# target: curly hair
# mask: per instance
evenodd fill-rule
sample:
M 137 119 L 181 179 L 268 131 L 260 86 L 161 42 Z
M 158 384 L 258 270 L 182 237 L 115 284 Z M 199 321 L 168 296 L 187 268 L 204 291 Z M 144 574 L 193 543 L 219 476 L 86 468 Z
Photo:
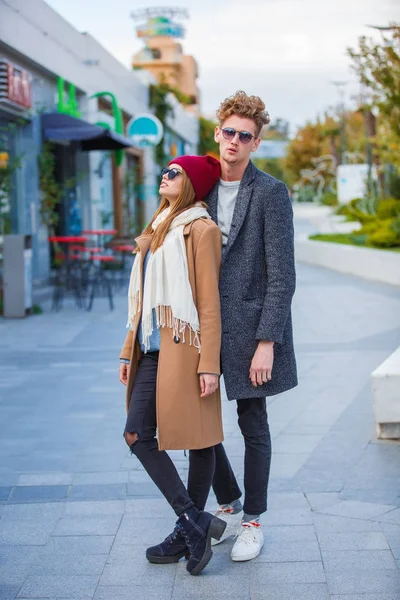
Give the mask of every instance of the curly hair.
M 257 96 L 248 96 L 244 91 L 240 90 L 233 95 L 225 99 L 221 104 L 216 114 L 220 127 L 226 119 L 233 115 L 235 115 L 253 120 L 256 126 L 256 135 L 258 136 L 263 126 L 270 122 L 270 117 L 268 112 L 266 111 L 264 102 Z

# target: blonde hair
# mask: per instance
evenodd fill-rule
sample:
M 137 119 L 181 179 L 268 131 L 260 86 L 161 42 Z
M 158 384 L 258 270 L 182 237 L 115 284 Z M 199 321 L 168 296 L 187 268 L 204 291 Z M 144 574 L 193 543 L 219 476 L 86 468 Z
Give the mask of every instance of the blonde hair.
M 233 95 L 225 99 L 221 104 L 216 114 L 220 127 L 230 116 L 235 115 L 253 120 L 256 126 L 256 136 L 258 137 L 264 125 L 268 124 L 270 121 L 269 113 L 266 111 L 264 102 L 257 96 L 248 96 L 244 91 L 240 90 Z
M 165 198 L 161 197 L 160 205 L 150 222 L 143 232 L 143 235 L 152 235 L 152 239 L 150 249 L 153 253 L 162 245 L 172 222 L 177 216 L 186 210 L 195 203 L 196 197 L 194 189 L 188 176 L 184 170 L 182 170 L 182 175 L 183 181 L 181 190 L 176 201 L 173 205 L 169 214 L 165 220 L 158 225 L 158 226 L 155 232 L 152 227 L 153 223 L 160 213 L 168 207 L 170 202 Z M 138 248 L 134 251 L 138 253 Z

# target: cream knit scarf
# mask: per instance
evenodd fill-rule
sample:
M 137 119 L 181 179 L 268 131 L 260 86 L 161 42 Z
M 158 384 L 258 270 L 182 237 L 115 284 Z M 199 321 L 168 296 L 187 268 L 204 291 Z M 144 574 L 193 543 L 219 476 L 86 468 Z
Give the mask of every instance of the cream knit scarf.
M 156 309 L 157 327 L 171 327 L 173 337 L 180 337 L 185 343 L 185 329 L 189 329 L 190 343 L 200 350 L 200 341 L 199 336 L 200 330 L 198 314 L 194 302 L 188 274 L 188 264 L 183 232 L 186 225 L 199 218 L 211 218 L 201 203 L 196 203 L 193 207 L 183 212 L 174 219 L 162 245 L 151 255 L 147 266 L 144 285 L 143 298 L 140 297 L 142 276 L 138 254 L 132 267 L 128 295 L 128 320 L 127 327 L 133 329 L 134 318 L 142 307 L 142 317 L 141 322 L 143 343 L 146 353 L 149 347 L 149 342 L 153 329 L 152 310 Z M 163 222 L 170 212 L 170 208 L 166 208 L 157 218 L 152 225 L 154 231 Z

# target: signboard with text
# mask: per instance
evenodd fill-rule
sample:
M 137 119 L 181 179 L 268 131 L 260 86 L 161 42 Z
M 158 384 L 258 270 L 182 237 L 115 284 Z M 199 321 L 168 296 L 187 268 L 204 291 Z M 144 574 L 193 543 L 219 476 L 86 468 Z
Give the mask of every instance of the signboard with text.
M 337 191 L 338 199 L 340 204 L 346 203 L 355 198 L 360 198 L 365 196 L 367 192 L 367 184 L 369 173 L 369 165 L 364 163 L 362 164 L 352 164 L 340 165 L 337 169 Z M 377 180 L 376 166 L 372 166 L 370 175 L 373 181 Z
M 184 28 L 176 19 L 180 20 L 188 18 L 188 10 L 181 8 L 164 6 L 162 7 L 157 7 L 141 9 L 130 14 L 132 18 L 140 23 L 136 28 L 137 37 L 146 39 L 159 36 L 165 36 L 177 38 L 183 38 L 185 34 Z
M 4 105 L 17 110 L 23 111 L 32 108 L 31 76 L 29 72 L 12 63 L 9 61 L 0 59 L 0 105 Z
M 184 38 L 184 28 L 180 24 L 172 22 L 171 20 L 164 17 L 159 17 L 148 20 L 148 22 L 143 25 L 137 27 L 136 31 L 138 38 L 147 38 L 159 36 L 166 36 L 180 38 Z

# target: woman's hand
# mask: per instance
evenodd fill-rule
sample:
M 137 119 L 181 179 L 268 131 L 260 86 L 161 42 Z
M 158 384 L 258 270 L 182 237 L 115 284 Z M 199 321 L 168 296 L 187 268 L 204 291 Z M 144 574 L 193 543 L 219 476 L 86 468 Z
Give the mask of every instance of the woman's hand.
M 124 363 L 120 363 L 119 372 L 119 376 L 120 382 L 124 384 L 126 387 L 129 377 L 129 373 L 130 365 Z
M 200 378 L 201 398 L 208 396 L 214 393 L 218 389 L 219 381 L 219 376 L 211 374 L 200 374 Z

